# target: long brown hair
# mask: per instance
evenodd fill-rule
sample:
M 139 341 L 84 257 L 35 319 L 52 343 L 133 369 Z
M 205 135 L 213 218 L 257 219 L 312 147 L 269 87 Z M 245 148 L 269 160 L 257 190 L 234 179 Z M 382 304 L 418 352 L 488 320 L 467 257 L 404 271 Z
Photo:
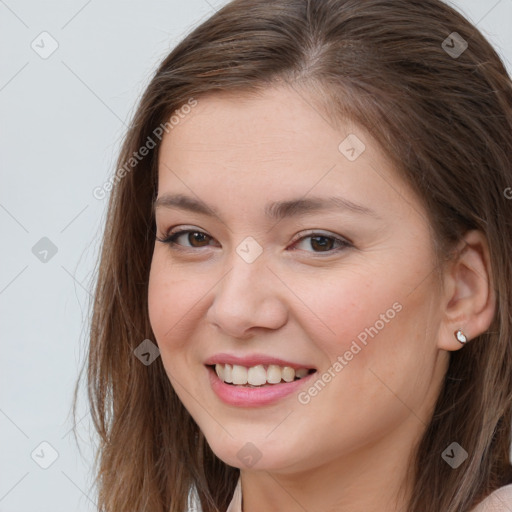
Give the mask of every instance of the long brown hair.
M 184 512 L 190 487 L 195 485 L 204 512 L 226 510 L 240 472 L 217 458 L 171 387 L 160 358 L 147 367 L 134 356 L 134 350 L 144 339 L 155 340 L 148 318 L 148 279 L 155 234 L 152 205 L 157 191 L 158 126 L 173 129 L 169 119 L 177 109 L 208 94 L 224 91 L 250 91 L 268 87 L 279 81 L 299 89 L 315 91 L 327 119 L 349 117 L 372 133 L 408 184 L 421 196 L 429 216 L 441 260 L 468 229 L 479 229 L 488 237 L 497 312 L 489 330 L 451 355 L 450 364 L 433 415 L 416 452 L 410 456 L 415 483 L 408 512 L 467 512 L 491 491 L 511 481 L 510 467 L 512 371 L 512 203 L 509 199 L 512 183 L 512 85 L 500 57 L 478 30 L 456 11 L 438 0 L 235 0 L 221 9 L 184 39 L 160 65 L 142 98 L 129 129 L 118 162 L 118 171 L 110 197 L 93 303 L 87 371 L 87 388 L 91 411 L 100 442 L 96 463 L 99 509 L 103 512 Z M 445 463 L 440 454 L 455 440 L 470 454 L 468 460 L 456 470 Z M 132 161 L 151 137 L 154 146 L 147 155 Z

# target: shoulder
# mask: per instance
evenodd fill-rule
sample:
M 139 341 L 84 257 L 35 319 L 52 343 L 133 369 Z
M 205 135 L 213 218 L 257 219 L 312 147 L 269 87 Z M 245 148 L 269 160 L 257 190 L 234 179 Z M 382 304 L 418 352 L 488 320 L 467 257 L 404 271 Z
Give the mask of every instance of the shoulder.
M 194 486 L 193 484 L 189 490 L 187 504 L 187 508 L 186 512 L 202 512 L 202 510 L 200 502 L 195 484 Z
M 512 483 L 496 490 L 481 502 L 470 512 L 507 512 L 512 511 Z
M 232 499 L 230 503 L 226 512 L 242 512 L 242 496 L 241 479 L 239 476 L 234 492 Z M 187 505 L 187 512 L 202 512 L 201 506 L 196 487 L 192 486 L 189 490 Z
M 235 488 L 232 500 L 226 512 L 242 512 L 242 496 L 241 479 L 239 476 L 237 484 Z

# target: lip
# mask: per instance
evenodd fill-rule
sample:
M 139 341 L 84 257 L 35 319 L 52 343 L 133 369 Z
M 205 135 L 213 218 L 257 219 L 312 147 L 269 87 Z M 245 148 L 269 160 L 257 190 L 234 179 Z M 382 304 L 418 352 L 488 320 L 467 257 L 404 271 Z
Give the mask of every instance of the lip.
M 210 382 L 212 389 L 223 402 L 229 405 L 240 407 L 258 407 L 272 404 L 285 397 L 299 390 L 299 388 L 307 384 L 317 371 L 306 376 L 288 383 L 273 384 L 262 387 L 246 388 L 224 383 L 217 375 L 215 371 L 211 366 L 207 366 Z M 271 364 L 279 364 L 277 363 L 268 363 Z
M 226 364 L 234 364 L 242 366 L 249 367 L 260 365 L 277 365 L 282 367 L 287 366 L 296 370 L 302 368 L 317 369 L 308 365 L 304 365 L 299 363 L 287 361 L 282 359 L 264 355 L 265 354 L 250 354 L 242 357 L 226 353 L 219 353 L 207 359 L 204 363 L 205 365 Z

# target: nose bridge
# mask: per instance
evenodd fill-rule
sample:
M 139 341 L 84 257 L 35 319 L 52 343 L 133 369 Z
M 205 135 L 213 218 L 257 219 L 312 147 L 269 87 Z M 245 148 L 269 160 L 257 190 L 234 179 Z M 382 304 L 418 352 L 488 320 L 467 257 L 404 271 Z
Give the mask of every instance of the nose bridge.
M 229 265 L 231 269 L 223 281 L 221 288 L 230 293 L 234 293 L 242 296 L 250 300 L 262 291 L 263 287 L 261 286 L 265 280 L 268 280 L 270 273 L 267 267 L 268 263 L 268 252 L 264 252 L 263 247 L 251 236 L 245 238 L 235 247 L 229 258 Z
M 252 327 L 262 327 L 276 329 L 286 320 L 286 308 L 280 295 L 276 289 L 276 280 L 272 273 L 267 267 L 268 262 L 262 252 L 256 255 L 255 246 L 249 241 L 240 244 L 233 253 L 230 259 L 228 271 L 215 289 L 213 302 L 210 307 L 208 314 L 210 321 L 232 336 L 241 336 Z
M 267 278 L 266 274 L 268 271 L 262 261 L 256 262 L 249 264 L 240 259 L 238 256 L 235 256 L 229 272 L 221 285 L 220 293 L 228 297 L 232 296 L 233 299 L 242 300 L 247 303 L 254 302 L 259 294 L 261 282 Z

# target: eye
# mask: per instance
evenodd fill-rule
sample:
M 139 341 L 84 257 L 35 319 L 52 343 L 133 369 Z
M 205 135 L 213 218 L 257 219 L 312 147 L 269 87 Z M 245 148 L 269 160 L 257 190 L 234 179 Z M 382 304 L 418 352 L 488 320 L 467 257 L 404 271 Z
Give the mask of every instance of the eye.
M 199 248 L 208 246 L 208 242 L 214 239 L 202 231 L 189 229 L 190 230 L 184 230 L 170 231 L 165 238 L 156 237 L 157 240 L 179 250 L 185 248 Z
M 305 247 L 299 249 L 317 254 L 322 253 L 332 254 L 353 246 L 353 244 L 344 238 L 330 234 L 321 233 L 313 231 L 297 239 L 292 245 L 292 250 L 296 250 L 297 246 L 303 245 Z M 156 237 L 159 242 L 169 245 L 172 249 L 188 251 L 204 247 L 208 247 L 214 238 L 200 230 L 194 229 L 171 230 L 164 238 Z M 314 251 L 309 251 L 306 246 Z
M 307 247 L 312 248 L 314 253 L 327 253 L 331 254 L 338 251 L 345 249 L 352 246 L 351 242 L 343 238 L 337 236 L 321 233 L 313 232 L 298 239 L 294 246 L 303 244 Z

